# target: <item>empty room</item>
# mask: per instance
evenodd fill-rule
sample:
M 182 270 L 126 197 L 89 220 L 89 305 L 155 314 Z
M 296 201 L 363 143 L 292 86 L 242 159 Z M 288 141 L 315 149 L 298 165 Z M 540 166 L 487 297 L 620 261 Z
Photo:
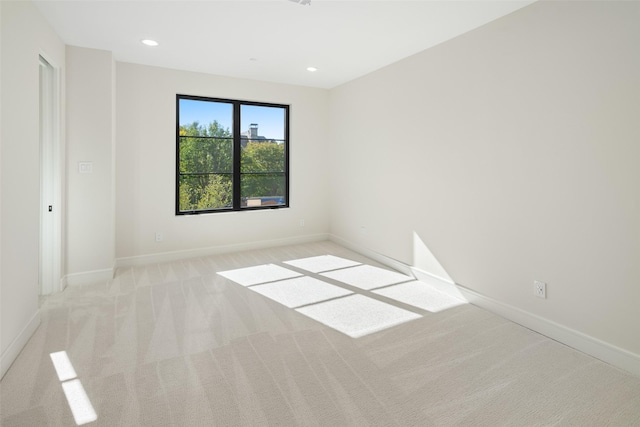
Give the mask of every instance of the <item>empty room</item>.
M 474 0 L 287 0 L 117 1 L 0 0 L 0 426 L 640 426 L 640 1 Z

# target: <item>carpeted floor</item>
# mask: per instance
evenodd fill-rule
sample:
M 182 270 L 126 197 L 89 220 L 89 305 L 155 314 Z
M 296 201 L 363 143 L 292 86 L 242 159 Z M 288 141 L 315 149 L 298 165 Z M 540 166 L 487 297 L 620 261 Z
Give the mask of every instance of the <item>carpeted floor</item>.
M 193 259 L 178 262 L 119 269 L 113 281 L 65 289 L 63 293 L 42 299 L 42 324 L 0 383 L 0 424 L 4 426 L 72 426 L 95 419 L 86 425 L 123 426 L 224 426 L 249 425 L 298 426 L 640 426 L 640 379 L 470 304 L 452 302 L 413 282 L 383 281 L 384 285 L 349 284 L 352 276 L 333 273 L 362 265 L 377 267 L 381 265 L 332 243 L 317 243 Z M 391 307 L 403 313 L 402 321 L 354 339 L 340 331 L 341 327 L 313 319 L 322 304 L 343 305 L 335 313 L 355 312 L 359 301 L 375 307 Z M 266 265 L 285 268 L 268 268 L 269 286 L 251 269 L 230 278 L 217 274 Z M 313 293 L 301 294 L 299 284 L 312 283 Z

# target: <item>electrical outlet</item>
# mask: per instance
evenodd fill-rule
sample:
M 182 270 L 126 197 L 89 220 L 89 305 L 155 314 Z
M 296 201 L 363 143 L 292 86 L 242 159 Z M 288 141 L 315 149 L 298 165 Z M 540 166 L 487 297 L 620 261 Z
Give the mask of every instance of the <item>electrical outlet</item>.
M 304 227 L 305 225 L 305 221 L 304 219 L 300 219 L 299 221 L 299 225 L 300 227 Z
M 156 242 L 160 242 L 163 241 L 163 236 L 162 232 L 156 232 L 155 235 L 155 240 Z
M 540 281 L 534 280 L 534 295 L 540 298 L 546 299 L 546 283 Z

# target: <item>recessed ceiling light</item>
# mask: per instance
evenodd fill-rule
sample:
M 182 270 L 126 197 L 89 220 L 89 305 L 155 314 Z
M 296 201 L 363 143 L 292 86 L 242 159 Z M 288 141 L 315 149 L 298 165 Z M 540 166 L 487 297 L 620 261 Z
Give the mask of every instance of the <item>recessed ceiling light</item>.
M 148 46 L 158 46 L 159 43 L 157 41 L 149 39 L 145 39 L 141 41 L 144 44 Z
M 307 67 L 307 71 L 314 72 L 318 70 L 316 67 Z

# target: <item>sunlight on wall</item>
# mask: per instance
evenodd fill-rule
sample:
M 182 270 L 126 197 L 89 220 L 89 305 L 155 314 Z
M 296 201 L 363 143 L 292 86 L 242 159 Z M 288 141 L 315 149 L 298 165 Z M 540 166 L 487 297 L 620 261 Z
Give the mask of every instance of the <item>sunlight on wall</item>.
M 66 351 L 55 352 L 50 354 L 53 364 L 59 378 L 62 383 L 62 387 L 66 397 L 74 419 L 77 425 L 81 425 L 95 421 L 98 417 L 92 405 L 80 380 L 76 378 L 77 376 Z
M 417 233 L 413 231 L 413 265 L 409 267 L 414 276 L 421 282 L 431 285 L 437 290 L 454 298 L 467 302 L 467 300 L 455 283 L 435 257 Z
M 453 279 L 448 274 L 432 253 L 418 234 L 413 230 L 413 266 L 416 268 L 449 282 L 454 283 Z

